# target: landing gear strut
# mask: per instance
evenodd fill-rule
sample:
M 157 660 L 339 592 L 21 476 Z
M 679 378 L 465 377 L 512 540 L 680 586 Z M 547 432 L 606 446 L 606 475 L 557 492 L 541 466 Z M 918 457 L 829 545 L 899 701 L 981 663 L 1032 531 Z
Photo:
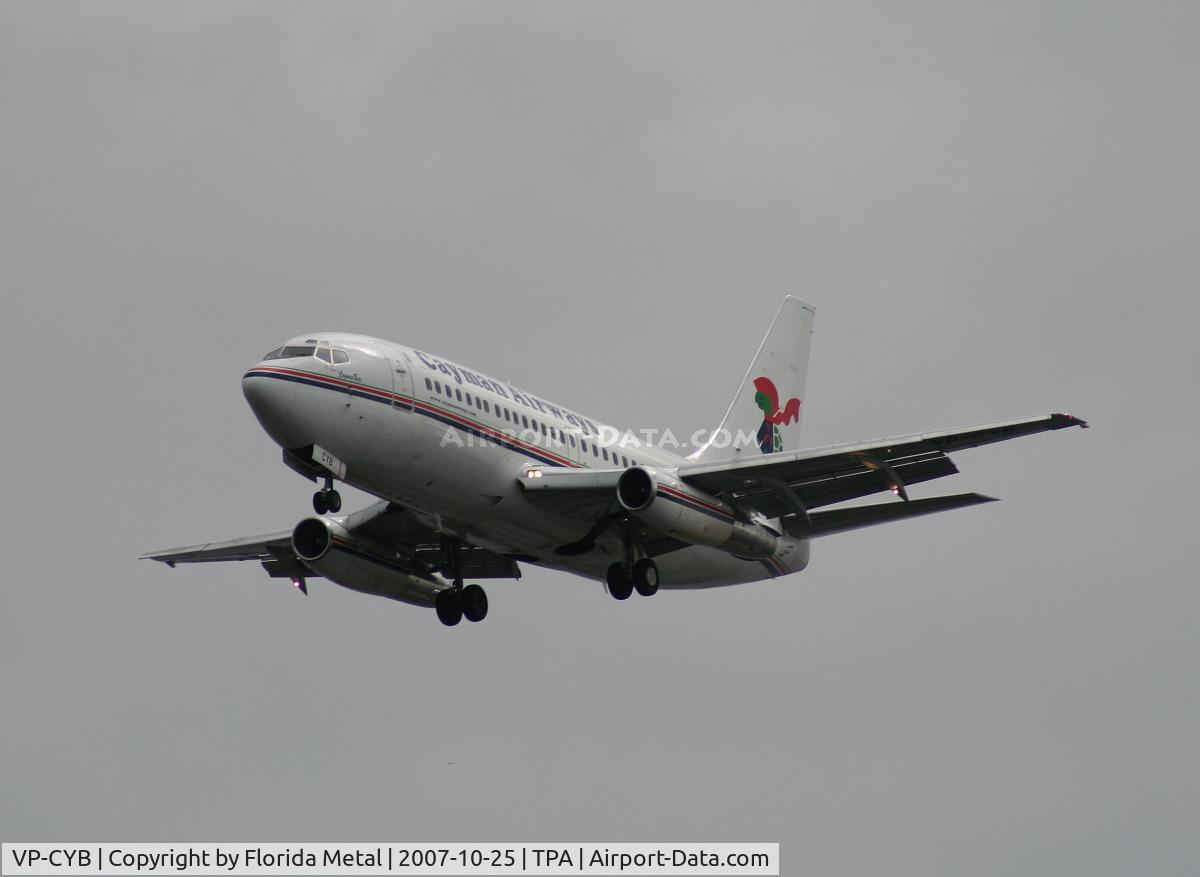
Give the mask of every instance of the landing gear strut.
M 606 580 L 609 592 L 617 600 L 627 600 L 635 589 L 641 596 L 651 596 L 658 592 L 659 576 L 656 564 L 650 557 L 635 558 L 638 548 L 636 544 L 631 523 L 626 517 L 620 523 L 624 549 L 624 560 L 610 565 L 607 571 Z
M 457 539 L 447 537 L 443 538 L 443 549 L 448 559 L 448 569 L 452 577 L 452 586 L 439 592 L 435 599 L 435 607 L 438 618 L 445 626 L 456 626 L 464 617 L 471 622 L 480 622 L 486 617 L 488 610 L 488 600 L 485 590 L 477 584 L 463 585 L 461 574 L 462 561 L 461 556 L 461 546 Z
M 333 488 L 333 479 L 327 476 L 324 480 L 324 487 L 313 495 L 313 508 L 318 515 L 323 515 L 327 513 L 338 513 L 341 508 L 341 497 L 337 490 Z

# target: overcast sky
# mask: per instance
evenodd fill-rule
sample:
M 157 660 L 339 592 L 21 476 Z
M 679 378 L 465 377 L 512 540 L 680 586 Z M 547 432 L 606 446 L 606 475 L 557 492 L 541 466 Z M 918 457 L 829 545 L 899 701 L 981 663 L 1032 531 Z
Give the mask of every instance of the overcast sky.
M 0 5 L 0 284 L 7 307 L 3 345 L 5 582 L 0 591 L 0 832 L 4 840 L 781 841 L 787 874 L 1192 874 L 1200 857 L 1200 694 L 1196 542 L 1198 122 L 1194 3 L 824 4 L 4 4 Z M 759 585 L 614 602 L 594 583 L 529 568 L 520 583 L 493 583 L 488 621 L 446 631 L 430 613 L 314 581 L 307 599 L 250 565 L 170 569 L 135 558 L 148 549 L 287 528 L 308 512 L 311 485 L 284 467 L 239 392 L 242 370 L 287 337 L 316 329 L 349 329 L 419 345 L 609 422 L 686 430 L 715 426 L 784 293 L 818 305 L 803 441 L 817 445 L 1061 410 L 1095 425 L 956 454 L 962 474 L 917 494 L 980 490 L 1004 503 L 819 540 L 807 572 Z

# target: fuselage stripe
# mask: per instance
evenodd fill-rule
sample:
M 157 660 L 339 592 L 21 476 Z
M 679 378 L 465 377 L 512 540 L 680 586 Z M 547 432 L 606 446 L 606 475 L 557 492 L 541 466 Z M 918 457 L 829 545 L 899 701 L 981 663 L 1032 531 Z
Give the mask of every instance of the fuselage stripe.
M 581 468 L 582 464 L 577 463 L 512 436 L 508 436 L 485 424 L 405 395 L 304 371 L 271 367 L 256 367 L 246 373 L 245 377 L 265 377 L 282 379 L 327 389 L 334 389 L 386 404 L 398 402 L 426 416 L 457 428 L 493 439 L 498 443 L 543 463 L 559 467 Z

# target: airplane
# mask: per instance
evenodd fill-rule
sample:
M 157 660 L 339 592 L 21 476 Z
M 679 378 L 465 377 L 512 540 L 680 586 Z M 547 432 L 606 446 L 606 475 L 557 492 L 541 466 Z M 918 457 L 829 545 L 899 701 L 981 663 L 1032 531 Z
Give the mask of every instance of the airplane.
M 488 596 L 477 580 L 520 578 L 523 563 L 599 580 L 617 600 L 669 590 L 729 586 L 782 577 L 807 568 L 812 539 L 855 529 L 995 501 L 977 492 L 912 499 L 910 486 L 958 473 L 947 453 L 1045 431 L 1089 426 L 1084 420 L 1060 413 L 969 427 L 808 449 L 796 446 L 803 406 L 815 307 L 790 296 L 785 298 L 717 428 L 687 457 L 665 442 L 614 428 L 506 382 L 417 348 L 357 334 L 318 332 L 296 337 L 269 352 L 242 377 L 243 394 L 263 429 L 280 448 L 285 465 L 321 486 L 313 495 L 313 512 L 290 530 L 147 553 L 141 557 L 168 564 L 257 560 L 270 577 L 289 579 L 305 595 L 309 578 L 322 577 L 349 589 L 435 610 L 440 623 L 479 622 L 488 614 Z M 378 502 L 344 516 L 335 482 L 350 484 L 379 498 Z M 893 495 L 883 503 L 841 505 L 879 492 Z

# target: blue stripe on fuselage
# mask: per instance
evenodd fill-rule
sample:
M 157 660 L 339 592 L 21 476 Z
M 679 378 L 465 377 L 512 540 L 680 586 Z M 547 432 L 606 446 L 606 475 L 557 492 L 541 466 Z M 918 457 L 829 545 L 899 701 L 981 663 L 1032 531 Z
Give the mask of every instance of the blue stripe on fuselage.
M 456 417 L 475 423 L 462 415 L 448 414 L 443 415 L 416 405 L 407 397 L 381 390 L 370 392 L 347 385 L 330 383 L 315 375 L 311 379 L 295 374 L 284 374 L 276 372 L 252 371 L 244 376 L 249 377 L 278 379 L 343 393 L 378 402 L 390 406 L 394 398 L 402 401 L 404 410 L 413 411 L 436 421 L 493 442 L 507 449 L 524 455 L 537 462 L 556 467 L 565 467 L 567 464 L 516 444 L 502 435 L 498 437 L 487 430 L 500 431 L 489 427 L 470 427 L 452 419 Z

